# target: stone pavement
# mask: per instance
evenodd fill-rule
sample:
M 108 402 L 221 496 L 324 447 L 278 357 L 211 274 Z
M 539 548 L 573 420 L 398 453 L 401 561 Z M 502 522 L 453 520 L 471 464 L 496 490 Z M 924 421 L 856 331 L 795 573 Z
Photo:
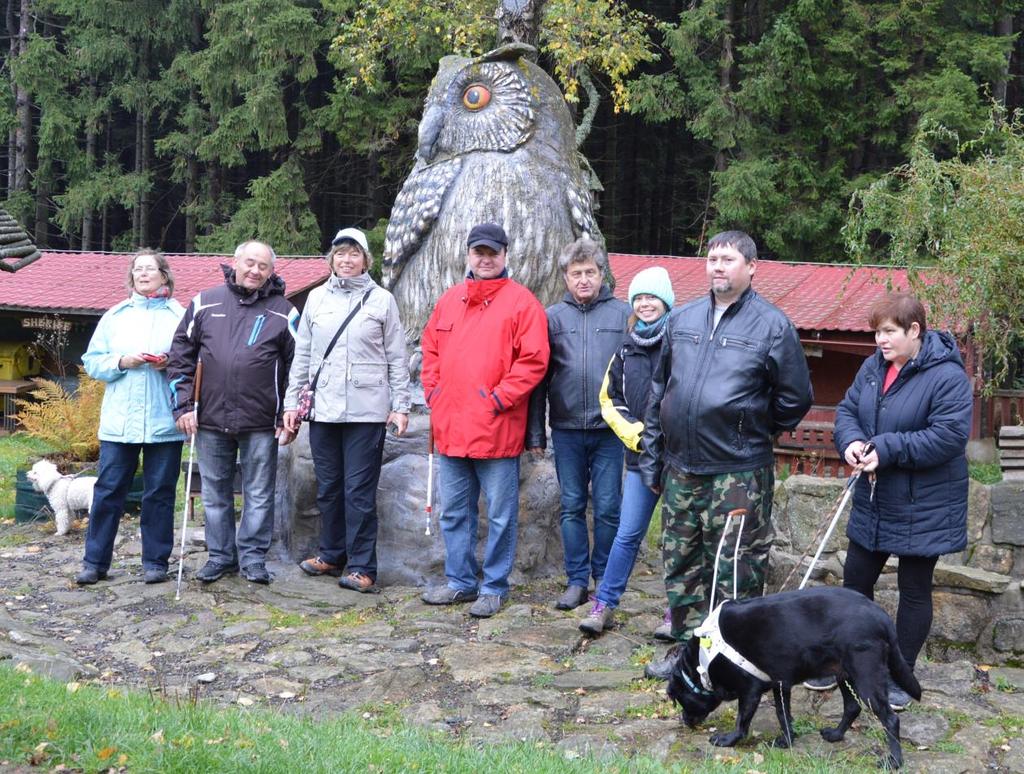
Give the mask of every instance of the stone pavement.
M 474 742 L 529 740 L 551 744 L 570 757 L 616 751 L 696 766 L 707 760 L 736 761 L 736 751 L 710 747 L 706 741 L 713 724 L 732 725 L 735 704 L 724 706 L 698 731 L 685 730 L 659 685 L 641 679 L 642 663 L 664 649 L 649 636 L 661 616 L 662 587 L 656 568 L 640 565 L 620 608 L 618 628 L 597 639 L 584 638 L 576 627 L 579 614 L 554 611 L 549 604 L 561 589 L 555 579 L 514 587 L 509 604 L 494 619 L 470 619 L 465 609 L 423 606 L 416 587 L 389 587 L 376 596 L 341 590 L 331 578 L 308 578 L 294 565 L 271 561 L 275 583 L 261 588 L 234 576 L 207 587 L 188 579 L 180 602 L 174 601 L 174 584 L 142 585 L 136 519 L 125 519 L 110 580 L 82 590 L 72 582 L 82 551 L 82 531 L 56 538 L 48 525 L 0 525 L 0 658 L 64 681 L 85 680 L 153 691 L 168 697 L 198 697 L 221 705 L 264 706 L 291 713 L 320 715 L 350 710 L 372 713 L 390 706 L 411 723 Z M 906 770 L 927 772 L 1024 771 L 1024 670 L 1005 667 L 985 670 L 965 661 L 918 665 L 926 699 L 901 715 Z M 876 720 L 862 717 L 840 745 L 828 745 L 813 731 L 841 715 L 839 693 L 814 694 L 794 689 L 798 752 L 869 768 L 882 743 Z M 764 705 L 755 718 L 756 738 L 738 749 L 757 757 L 758 745 L 777 735 L 773 708 Z M 205 559 L 204 553 L 192 553 L 186 567 L 194 573 Z

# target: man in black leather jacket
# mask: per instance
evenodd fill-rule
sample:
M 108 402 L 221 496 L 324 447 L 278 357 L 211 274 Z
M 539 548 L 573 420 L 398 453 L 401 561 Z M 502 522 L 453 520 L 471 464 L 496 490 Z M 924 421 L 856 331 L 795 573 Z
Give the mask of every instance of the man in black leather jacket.
M 547 376 L 531 397 L 526 446 L 536 455 L 546 446 L 545 411 L 549 404 L 556 471 L 561 491 L 560 523 L 568 588 L 555 603 L 555 608 L 569 610 L 586 603 L 591 576 L 596 585 L 602 576 L 619 523 L 624 446 L 602 417 L 599 395 L 605 372 L 623 336 L 631 309 L 628 304 L 615 298 L 603 279 L 608 260 L 602 246 L 584 236 L 566 247 L 558 259 L 568 289 L 562 301 L 546 309 L 551 356 Z M 588 490 L 592 491 L 594 514 L 594 535 L 592 551 L 586 517 Z
M 807 363 L 796 330 L 784 313 L 752 290 L 751 281 L 756 269 L 756 245 L 745 232 L 727 231 L 710 239 L 706 266 L 711 293 L 672 312 L 660 362 L 653 377 L 652 394 L 645 419 L 640 466 L 645 485 L 662 494 L 662 525 L 666 588 L 671 613 L 673 638 L 684 643 L 709 613 L 714 559 L 730 511 L 745 509 L 744 521 L 735 518 L 722 551 L 715 602 L 732 597 L 735 541 L 740 540 L 736 581 L 737 597 L 757 596 L 762 592 L 772 538 L 771 516 L 774 480 L 773 439 L 779 432 L 795 428 L 810 407 L 813 398 Z M 647 665 L 647 676 L 667 680 L 673 659 L 671 650 L 666 660 Z

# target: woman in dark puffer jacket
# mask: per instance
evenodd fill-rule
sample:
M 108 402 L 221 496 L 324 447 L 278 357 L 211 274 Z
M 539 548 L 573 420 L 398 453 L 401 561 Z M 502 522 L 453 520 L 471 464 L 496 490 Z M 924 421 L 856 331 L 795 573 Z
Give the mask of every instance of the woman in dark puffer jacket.
M 926 639 L 932 622 L 932 575 L 939 555 L 961 551 L 966 545 L 968 471 L 965 453 L 973 405 L 971 386 L 955 341 L 948 332 L 927 331 L 924 307 L 913 295 L 892 292 L 871 307 L 869 318 L 879 350 L 864 363 L 837 410 L 834 436 L 837 449 L 849 465 L 862 464 L 866 474 L 858 481 L 847 531 L 850 540 L 843 584 L 873 598 L 873 588 L 889 555 L 897 555 L 899 599 L 895 625 L 902 654 L 912 668 Z M 911 699 L 900 689 L 890 683 L 890 705 L 901 710 Z

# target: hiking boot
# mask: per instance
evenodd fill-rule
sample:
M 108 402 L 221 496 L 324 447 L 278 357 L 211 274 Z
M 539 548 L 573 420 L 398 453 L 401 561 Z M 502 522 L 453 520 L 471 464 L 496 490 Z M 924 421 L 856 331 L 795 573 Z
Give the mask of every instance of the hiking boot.
M 238 564 L 224 565 L 210 559 L 196 574 L 196 578 L 202 582 L 207 584 L 215 582 L 227 574 L 238 573 Z
M 804 688 L 813 691 L 828 691 L 837 688 L 837 678 L 832 675 L 809 679 L 802 683 Z
M 242 575 L 247 581 L 262 585 L 269 585 L 271 581 L 271 577 L 263 562 L 256 562 L 242 569 Z
M 676 663 L 681 646 L 677 645 L 669 648 L 666 653 L 665 657 L 660 661 L 648 663 L 645 667 L 644 672 L 645 677 L 662 681 L 667 681 L 671 675 Z
M 363 593 L 376 593 L 377 589 L 373 578 L 358 572 L 352 572 L 340 578 L 337 584 L 341 587 Z
M 168 574 L 166 569 L 156 568 L 149 568 L 144 570 L 144 584 L 154 584 L 166 582 L 168 579 Z
M 572 610 L 584 604 L 588 601 L 588 590 L 585 586 L 573 585 L 569 585 L 565 591 L 555 602 L 554 607 L 560 610 Z
M 324 561 L 319 555 L 305 560 L 299 563 L 299 567 L 307 574 L 312 576 L 329 575 L 334 577 L 338 577 L 342 575 L 344 571 L 341 566 Z
M 578 627 L 582 631 L 594 635 L 599 635 L 607 628 L 611 628 L 613 621 L 614 609 L 597 600 L 594 603 L 588 615 L 582 619 Z
M 78 585 L 91 585 L 96 583 L 100 580 L 106 580 L 108 576 L 107 571 L 100 571 L 93 567 L 84 564 L 82 569 L 75 577 L 75 583 Z
M 663 622 L 656 627 L 653 633 L 654 638 L 659 641 L 674 642 L 675 640 L 672 634 L 672 626 L 670 609 L 666 608 Z
M 470 608 L 469 613 L 472 616 L 478 618 L 488 618 L 496 614 L 500 609 L 502 605 L 502 599 L 499 595 L 483 594 L 479 597 Z
M 425 603 L 431 605 L 448 605 L 473 601 L 476 600 L 478 595 L 476 590 L 463 590 L 453 589 L 447 586 L 436 586 L 438 587 L 428 588 L 421 596 L 421 600 Z
M 903 711 L 912 702 L 912 697 L 905 691 L 894 683 L 890 682 L 888 690 L 888 700 L 891 710 L 898 712 Z

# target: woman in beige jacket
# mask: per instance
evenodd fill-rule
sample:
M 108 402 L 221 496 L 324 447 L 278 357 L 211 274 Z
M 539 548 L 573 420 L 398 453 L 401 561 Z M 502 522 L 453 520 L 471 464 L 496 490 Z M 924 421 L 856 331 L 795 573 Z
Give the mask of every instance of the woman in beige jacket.
M 284 403 L 284 421 L 287 429 L 297 431 L 301 422 L 297 413 L 299 393 L 324 364 L 315 387 L 315 401 L 309 436 L 318 486 L 317 502 L 322 517 L 318 555 L 299 563 L 306 574 L 339 576 L 339 586 L 361 592 L 375 591 L 377 568 L 376 548 L 377 530 L 376 491 L 380 473 L 386 425 L 398 436 L 406 431 L 410 401 L 408 365 L 404 331 L 393 296 L 374 282 L 367 272 L 372 260 L 364 233 L 349 227 L 337 233 L 327 257 L 332 274 L 326 283 L 310 292 L 296 331 L 295 353 Z M 357 310 L 331 351 L 324 355 L 333 337 L 353 310 Z

